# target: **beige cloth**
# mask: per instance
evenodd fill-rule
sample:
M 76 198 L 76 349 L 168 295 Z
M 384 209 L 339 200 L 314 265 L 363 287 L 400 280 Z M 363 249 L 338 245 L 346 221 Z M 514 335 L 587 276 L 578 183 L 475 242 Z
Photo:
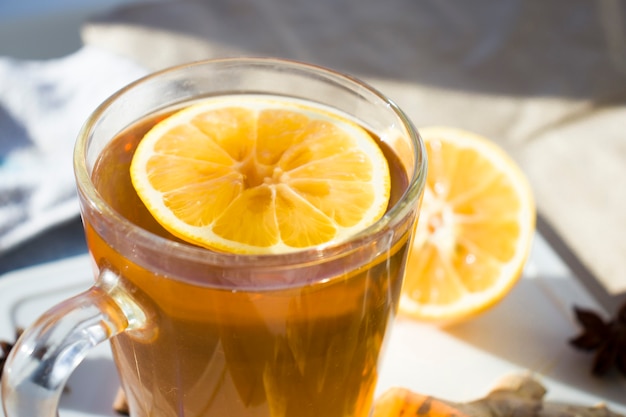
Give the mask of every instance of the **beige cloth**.
M 442 124 L 469 129 L 485 135 L 504 147 L 522 166 L 534 187 L 539 212 L 567 243 L 585 267 L 595 274 L 611 294 L 626 292 L 626 92 L 626 4 L 621 0 L 561 0 L 539 1 L 509 0 L 386 0 L 207 0 L 170 2 L 126 7 L 87 22 L 82 33 L 84 41 L 129 57 L 155 70 L 185 61 L 236 55 L 267 55 L 304 60 L 354 74 L 373 84 L 400 104 L 418 126 Z

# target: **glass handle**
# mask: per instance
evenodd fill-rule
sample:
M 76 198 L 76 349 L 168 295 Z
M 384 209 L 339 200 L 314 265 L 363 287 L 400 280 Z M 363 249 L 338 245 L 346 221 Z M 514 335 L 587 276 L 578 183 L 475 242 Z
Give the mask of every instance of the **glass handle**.
M 6 361 L 2 377 L 2 399 L 6 417 L 56 417 L 60 398 L 65 385 L 71 373 L 93 347 L 124 331 L 142 329 L 146 321 L 146 315 L 131 296 L 131 292 L 122 287 L 118 276 L 109 270 L 103 268 L 95 285 L 86 291 L 57 305 L 49 310 L 24 332 L 15 345 Z

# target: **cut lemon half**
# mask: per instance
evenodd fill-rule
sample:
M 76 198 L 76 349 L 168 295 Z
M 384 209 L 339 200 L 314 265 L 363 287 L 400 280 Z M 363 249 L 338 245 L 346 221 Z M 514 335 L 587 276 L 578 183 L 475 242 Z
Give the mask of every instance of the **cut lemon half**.
M 429 167 L 420 216 L 415 234 L 400 302 L 400 312 L 417 319 L 447 323 L 470 317 L 492 306 L 508 293 L 520 276 L 530 249 L 535 223 L 535 210 L 532 192 L 525 176 L 508 154 L 487 139 L 467 131 L 445 127 L 430 127 L 419 129 L 427 149 Z
M 133 157 L 130 170 L 133 186 L 148 210 L 162 226 L 174 235 L 188 242 L 212 249 L 235 253 L 261 254 L 290 252 L 345 239 L 377 221 L 386 211 L 390 194 L 390 175 L 386 158 L 372 136 L 357 124 L 322 107 L 294 100 L 256 96 L 227 96 L 202 101 L 173 114 L 155 125 L 141 140 Z

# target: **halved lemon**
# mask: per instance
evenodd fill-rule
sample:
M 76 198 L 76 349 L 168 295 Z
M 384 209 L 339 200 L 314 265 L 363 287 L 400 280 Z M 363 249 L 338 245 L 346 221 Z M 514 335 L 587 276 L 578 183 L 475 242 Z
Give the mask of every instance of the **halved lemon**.
M 471 132 L 447 127 L 429 127 L 420 129 L 428 153 L 429 167 L 420 216 L 409 258 L 400 304 L 401 312 L 416 319 L 447 323 L 470 317 L 492 306 L 506 295 L 519 278 L 530 250 L 535 223 L 535 209 L 532 191 L 524 174 L 507 153 L 487 139 Z
M 162 226 L 174 235 L 188 242 L 212 249 L 236 253 L 260 254 L 289 252 L 341 240 L 371 225 L 385 213 L 390 195 L 390 175 L 386 158 L 372 136 L 357 124 L 323 107 L 299 101 L 258 96 L 241 95 L 207 99 L 173 114 L 157 124 L 144 136 L 133 157 L 130 170 L 133 186 L 148 210 Z

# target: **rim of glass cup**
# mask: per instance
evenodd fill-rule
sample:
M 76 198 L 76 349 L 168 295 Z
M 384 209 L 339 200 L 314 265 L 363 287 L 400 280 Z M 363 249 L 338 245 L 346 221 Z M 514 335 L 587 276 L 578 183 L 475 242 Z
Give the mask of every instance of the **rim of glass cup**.
M 240 268 L 261 267 L 286 267 L 320 261 L 337 256 L 342 256 L 352 248 L 357 249 L 363 241 L 368 241 L 391 225 L 402 220 L 413 208 L 417 204 L 426 180 L 426 151 L 422 140 L 413 124 L 397 104 L 372 86 L 350 75 L 317 65 L 293 60 L 273 58 L 247 58 L 234 58 L 211 59 L 173 66 L 150 74 L 140 78 L 120 89 L 105 100 L 90 114 L 80 131 L 75 145 L 73 158 L 77 189 L 85 198 L 82 204 L 86 203 L 119 231 L 141 246 L 153 248 L 162 248 L 163 252 L 178 259 L 186 259 L 209 265 Z M 286 66 L 316 73 L 326 79 L 346 81 L 368 91 L 380 100 L 400 121 L 413 143 L 414 172 L 408 180 L 408 187 L 394 206 L 383 215 L 378 221 L 343 240 L 329 243 L 293 252 L 255 255 L 212 251 L 189 244 L 176 242 L 148 231 L 134 224 L 112 208 L 100 195 L 93 184 L 86 160 L 86 155 L 92 132 L 98 121 L 111 105 L 136 87 L 151 80 L 194 66 L 220 65 L 221 64 L 263 64 L 277 66 Z

